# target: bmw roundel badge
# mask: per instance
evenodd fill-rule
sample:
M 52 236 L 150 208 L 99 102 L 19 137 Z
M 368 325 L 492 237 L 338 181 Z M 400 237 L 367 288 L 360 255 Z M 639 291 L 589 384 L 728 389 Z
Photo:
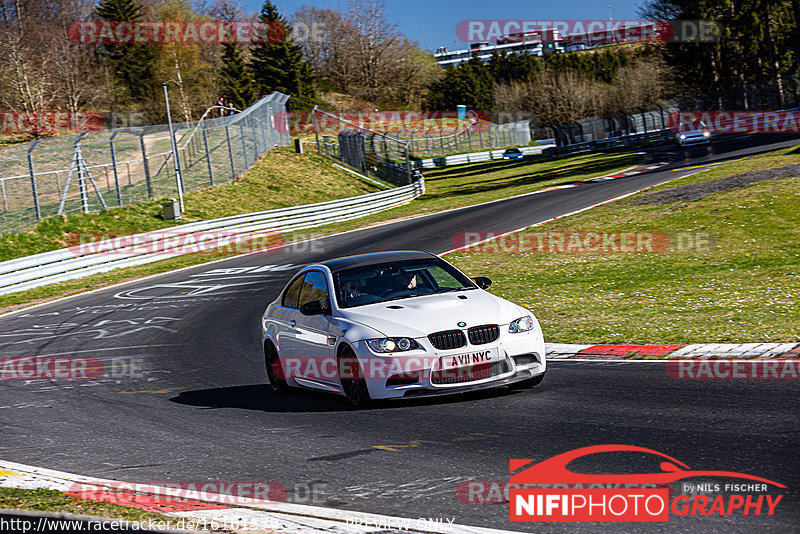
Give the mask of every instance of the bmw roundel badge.
M 461 321 L 457 323 L 457 326 L 461 327 L 465 327 L 467 323 L 463 321 Z

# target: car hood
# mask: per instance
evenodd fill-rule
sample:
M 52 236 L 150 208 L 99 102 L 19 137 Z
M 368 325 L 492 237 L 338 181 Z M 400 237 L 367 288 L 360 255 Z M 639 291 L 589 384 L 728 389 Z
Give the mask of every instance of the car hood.
M 678 135 L 684 135 L 688 137 L 693 136 L 703 136 L 703 135 L 706 130 L 702 129 L 698 129 L 700 130 L 690 130 L 681 132 L 680 131 Z
M 433 332 L 460 328 L 457 323 L 464 322 L 469 327 L 485 324 L 506 324 L 530 312 L 512 303 L 484 291 L 472 290 L 408 298 L 344 309 L 339 312 L 341 317 L 370 327 L 389 337 L 423 337 Z

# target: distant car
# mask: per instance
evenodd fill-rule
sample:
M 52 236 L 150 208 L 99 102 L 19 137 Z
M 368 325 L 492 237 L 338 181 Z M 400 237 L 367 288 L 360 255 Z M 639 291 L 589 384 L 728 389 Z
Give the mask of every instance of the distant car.
M 363 406 L 371 400 L 450 394 L 495 387 L 528 388 L 542 381 L 546 369 L 545 348 L 539 323 L 531 311 L 484 291 L 492 282 L 486 277 L 469 278 L 446 261 L 428 252 L 404 251 L 369 254 L 329 260 L 302 269 L 267 308 L 262 317 L 262 337 L 267 377 L 274 390 L 281 392 L 291 387 L 309 388 L 344 395 L 354 406 Z
M 699 122 L 696 128 L 692 125 L 682 124 L 678 133 L 676 133 L 676 142 L 678 146 L 685 146 L 689 145 L 710 143 L 711 139 L 711 135 L 709 130 L 703 122 Z
M 504 151 L 503 155 L 503 159 L 514 159 L 523 158 L 524 156 L 519 148 L 509 148 Z

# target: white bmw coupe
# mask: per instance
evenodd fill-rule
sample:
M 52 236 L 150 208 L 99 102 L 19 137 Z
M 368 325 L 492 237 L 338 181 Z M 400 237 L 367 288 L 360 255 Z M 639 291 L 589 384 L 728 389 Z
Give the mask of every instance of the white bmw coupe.
M 291 387 L 303 387 L 345 395 L 354 406 L 364 406 L 371 400 L 449 394 L 501 386 L 528 388 L 540 383 L 546 370 L 545 347 L 540 326 L 531 311 L 486 292 L 492 281 L 484 277 L 471 279 L 443 259 L 425 252 L 405 251 L 368 254 L 334 259 L 303 268 L 288 284 L 277 299 L 268 306 L 262 317 L 262 337 L 267 375 L 272 388 L 281 393 Z

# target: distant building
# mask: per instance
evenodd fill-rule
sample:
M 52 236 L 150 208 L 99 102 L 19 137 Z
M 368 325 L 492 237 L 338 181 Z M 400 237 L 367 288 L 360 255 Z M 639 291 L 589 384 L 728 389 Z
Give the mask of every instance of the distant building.
M 572 34 L 562 37 L 556 29 L 545 29 L 524 33 L 513 33 L 497 38 L 495 45 L 488 42 L 479 42 L 471 43 L 467 49 L 450 51 L 445 47 L 439 47 L 433 55 L 437 62 L 444 67 L 456 66 L 477 56 L 478 60 L 485 61 L 491 59 L 493 52 L 518 53 L 525 53 L 537 56 L 543 56 L 544 54 L 570 52 L 590 49 L 600 46 L 625 42 L 626 39 L 604 34 Z M 652 31 L 652 25 L 648 24 L 639 27 L 625 27 L 631 30 L 648 28 Z M 636 30 L 630 33 L 637 34 Z M 644 35 L 644 30 L 639 32 Z

